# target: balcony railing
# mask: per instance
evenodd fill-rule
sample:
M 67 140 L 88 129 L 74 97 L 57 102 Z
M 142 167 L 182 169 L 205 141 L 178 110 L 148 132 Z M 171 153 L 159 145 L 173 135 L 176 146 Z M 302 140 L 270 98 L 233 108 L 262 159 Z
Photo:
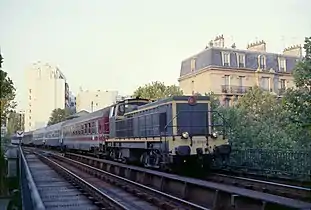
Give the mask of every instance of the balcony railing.
M 222 93 L 238 94 L 244 94 L 252 88 L 253 87 L 247 86 L 236 86 L 226 85 L 222 85 L 221 88 Z

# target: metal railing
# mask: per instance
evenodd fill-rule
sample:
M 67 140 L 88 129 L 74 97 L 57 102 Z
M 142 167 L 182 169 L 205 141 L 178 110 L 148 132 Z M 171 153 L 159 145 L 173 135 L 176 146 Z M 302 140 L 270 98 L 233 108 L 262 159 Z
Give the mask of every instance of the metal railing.
M 269 175 L 279 177 L 283 177 L 287 178 L 307 181 L 311 181 L 311 150 L 283 150 L 261 149 L 253 149 L 249 148 L 247 149 L 233 148 L 231 153 L 229 165 L 240 170 L 244 170 L 260 175 Z
M 20 174 L 20 181 L 21 185 L 23 209 L 44 210 L 45 210 L 45 207 L 43 203 L 35 183 L 33 179 L 32 175 L 25 157 L 23 151 L 21 147 L 19 147 L 19 152 L 20 158 L 19 156 Z
M 248 86 L 239 86 L 225 85 L 221 85 L 221 89 L 222 93 L 238 94 L 244 94 L 250 90 L 251 90 L 252 87 Z

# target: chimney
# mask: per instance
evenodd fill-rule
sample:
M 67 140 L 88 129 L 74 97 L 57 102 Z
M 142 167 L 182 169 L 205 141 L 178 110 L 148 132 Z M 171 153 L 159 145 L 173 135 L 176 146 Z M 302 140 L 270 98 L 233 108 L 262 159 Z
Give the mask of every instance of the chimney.
M 216 38 L 214 40 L 214 45 L 215 47 L 219 47 L 224 48 L 224 36 L 222 35 L 218 35 L 220 36 L 216 36 Z
M 266 44 L 262 39 L 261 41 L 257 41 L 253 43 L 248 44 L 247 46 L 247 50 L 262 52 L 266 52 Z
M 302 57 L 302 49 L 301 45 L 294 45 L 292 46 L 291 46 L 287 48 L 284 49 L 283 52 L 284 55 L 296 56 L 297 57 Z

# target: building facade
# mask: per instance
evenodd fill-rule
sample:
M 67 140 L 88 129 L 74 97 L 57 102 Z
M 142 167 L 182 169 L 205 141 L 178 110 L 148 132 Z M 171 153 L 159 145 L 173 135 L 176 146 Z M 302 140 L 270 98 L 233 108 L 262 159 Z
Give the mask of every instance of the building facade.
M 293 78 L 291 73 L 296 64 L 302 57 L 302 47 L 297 45 L 284 49 L 282 54 L 271 53 L 266 51 L 266 43 L 262 41 L 249 44 L 245 50 L 236 48 L 234 43 L 229 49 L 224 46 L 224 40 L 223 36 L 218 36 L 201 52 L 182 61 L 179 82 L 180 87 L 186 95 L 194 94 L 198 93 L 203 94 L 211 92 L 219 96 L 222 103 L 226 105 L 230 105 L 251 88 L 257 86 L 276 95 L 281 96 L 286 89 L 294 86 Z
M 69 106 L 70 110 L 74 113 L 76 113 L 76 98 L 74 94 L 70 91 L 69 94 Z
M 42 127 L 46 126 L 49 119 L 53 110 L 57 108 L 65 109 L 69 107 L 69 87 L 67 83 L 64 75 L 58 68 L 47 63 L 38 62 L 33 64 L 26 70 L 27 102 L 25 112 L 25 132 L 30 131 Z
M 105 107 L 109 106 L 116 102 L 118 96 L 118 92 L 116 91 L 100 91 L 102 90 L 93 91 L 85 90 L 87 91 L 79 90 L 81 91 L 77 94 L 76 101 L 76 111 L 79 112 L 83 110 L 85 110 L 89 112 L 93 112 Z

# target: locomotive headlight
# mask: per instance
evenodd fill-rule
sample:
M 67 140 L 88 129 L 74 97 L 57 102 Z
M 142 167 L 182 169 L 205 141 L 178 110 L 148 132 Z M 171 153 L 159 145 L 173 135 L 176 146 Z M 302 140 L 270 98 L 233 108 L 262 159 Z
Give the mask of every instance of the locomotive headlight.
M 213 132 L 212 135 L 213 138 L 217 138 L 218 136 L 217 132 Z
M 184 139 L 188 139 L 189 137 L 189 133 L 187 132 L 183 132 L 182 135 L 183 140 Z

